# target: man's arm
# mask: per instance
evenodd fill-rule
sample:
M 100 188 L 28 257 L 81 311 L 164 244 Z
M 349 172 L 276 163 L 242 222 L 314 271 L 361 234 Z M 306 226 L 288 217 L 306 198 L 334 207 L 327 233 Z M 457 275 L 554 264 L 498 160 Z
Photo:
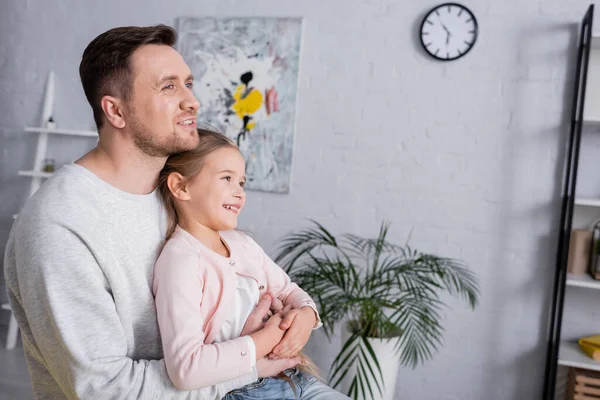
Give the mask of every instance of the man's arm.
M 37 224 L 36 229 L 17 229 L 11 235 L 7 249 L 7 263 L 16 263 L 19 298 L 27 323 L 44 363 L 68 398 L 187 399 L 220 399 L 229 391 L 253 382 L 257 377 L 256 371 L 242 377 L 214 386 L 191 392 L 178 391 L 168 378 L 163 360 L 135 360 L 127 356 L 127 342 L 107 280 L 92 252 L 78 235 L 58 222 Z

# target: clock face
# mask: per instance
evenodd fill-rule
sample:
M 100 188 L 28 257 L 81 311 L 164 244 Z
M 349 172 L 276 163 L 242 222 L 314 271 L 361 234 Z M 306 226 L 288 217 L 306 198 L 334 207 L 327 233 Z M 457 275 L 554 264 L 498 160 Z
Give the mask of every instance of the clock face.
M 476 19 L 472 12 L 464 6 L 456 3 L 446 3 L 433 8 L 425 17 L 421 25 L 421 41 L 424 48 L 429 54 L 439 60 L 448 61 L 457 59 L 468 53 L 475 43 L 478 31 L 478 27 Z

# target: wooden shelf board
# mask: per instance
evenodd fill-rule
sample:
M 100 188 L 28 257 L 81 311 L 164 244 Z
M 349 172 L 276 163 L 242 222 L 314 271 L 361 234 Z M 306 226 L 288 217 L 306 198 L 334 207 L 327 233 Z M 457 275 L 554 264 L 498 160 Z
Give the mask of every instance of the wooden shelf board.
M 577 343 L 565 341 L 561 341 L 559 348 L 559 357 L 558 364 L 564 366 L 580 368 L 591 370 L 600 371 L 600 362 L 594 360 L 586 355 L 579 347 Z
M 21 176 L 38 177 L 41 178 L 48 178 L 52 176 L 52 173 L 46 172 L 36 171 L 26 170 L 22 170 L 17 172 Z
M 59 135 L 79 136 L 88 137 L 98 137 L 98 132 L 93 131 L 89 131 L 66 129 L 59 129 L 55 128 L 53 129 L 38 127 L 26 127 L 23 129 L 27 132 L 42 133 L 54 134 Z
M 596 207 L 600 207 L 600 199 L 588 198 L 576 198 L 575 201 L 575 205 L 581 206 Z
M 595 289 L 600 289 L 600 281 L 593 279 L 590 275 L 586 273 L 587 274 L 568 274 L 567 277 L 566 284 L 570 286 L 581 287 Z

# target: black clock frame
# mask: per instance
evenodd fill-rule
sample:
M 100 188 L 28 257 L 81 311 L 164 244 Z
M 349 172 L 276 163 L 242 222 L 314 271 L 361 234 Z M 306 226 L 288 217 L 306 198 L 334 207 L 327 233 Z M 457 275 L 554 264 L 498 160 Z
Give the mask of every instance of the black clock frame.
M 454 2 L 449 2 L 440 4 L 430 9 L 425 15 L 421 23 L 419 33 L 419 38 L 422 47 L 426 54 L 440 61 L 453 61 L 461 58 L 470 52 L 473 48 L 477 40 L 478 34 L 479 32 L 477 19 L 474 14 L 469 8 L 462 4 Z M 472 44 L 465 52 L 457 56 L 450 58 L 446 58 L 435 55 L 429 52 L 424 42 L 422 32 L 423 32 L 423 28 L 427 20 L 434 11 L 447 6 L 455 6 L 459 7 L 463 9 L 469 13 L 474 22 L 475 27 L 475 31 Z

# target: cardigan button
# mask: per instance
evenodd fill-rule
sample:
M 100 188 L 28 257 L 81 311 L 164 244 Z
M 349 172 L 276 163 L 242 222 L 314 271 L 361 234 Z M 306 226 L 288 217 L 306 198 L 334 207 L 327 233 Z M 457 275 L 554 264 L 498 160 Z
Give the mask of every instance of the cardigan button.
M 248 354 L 247 353 L 246 351 L 241 351 L 241 353 L 240 353 L 242 357 L 244 357 Z
M 229 263 L 232 267 L 233 266 L 235 265 L 235 261 L 234 260 L 230 260 Z

